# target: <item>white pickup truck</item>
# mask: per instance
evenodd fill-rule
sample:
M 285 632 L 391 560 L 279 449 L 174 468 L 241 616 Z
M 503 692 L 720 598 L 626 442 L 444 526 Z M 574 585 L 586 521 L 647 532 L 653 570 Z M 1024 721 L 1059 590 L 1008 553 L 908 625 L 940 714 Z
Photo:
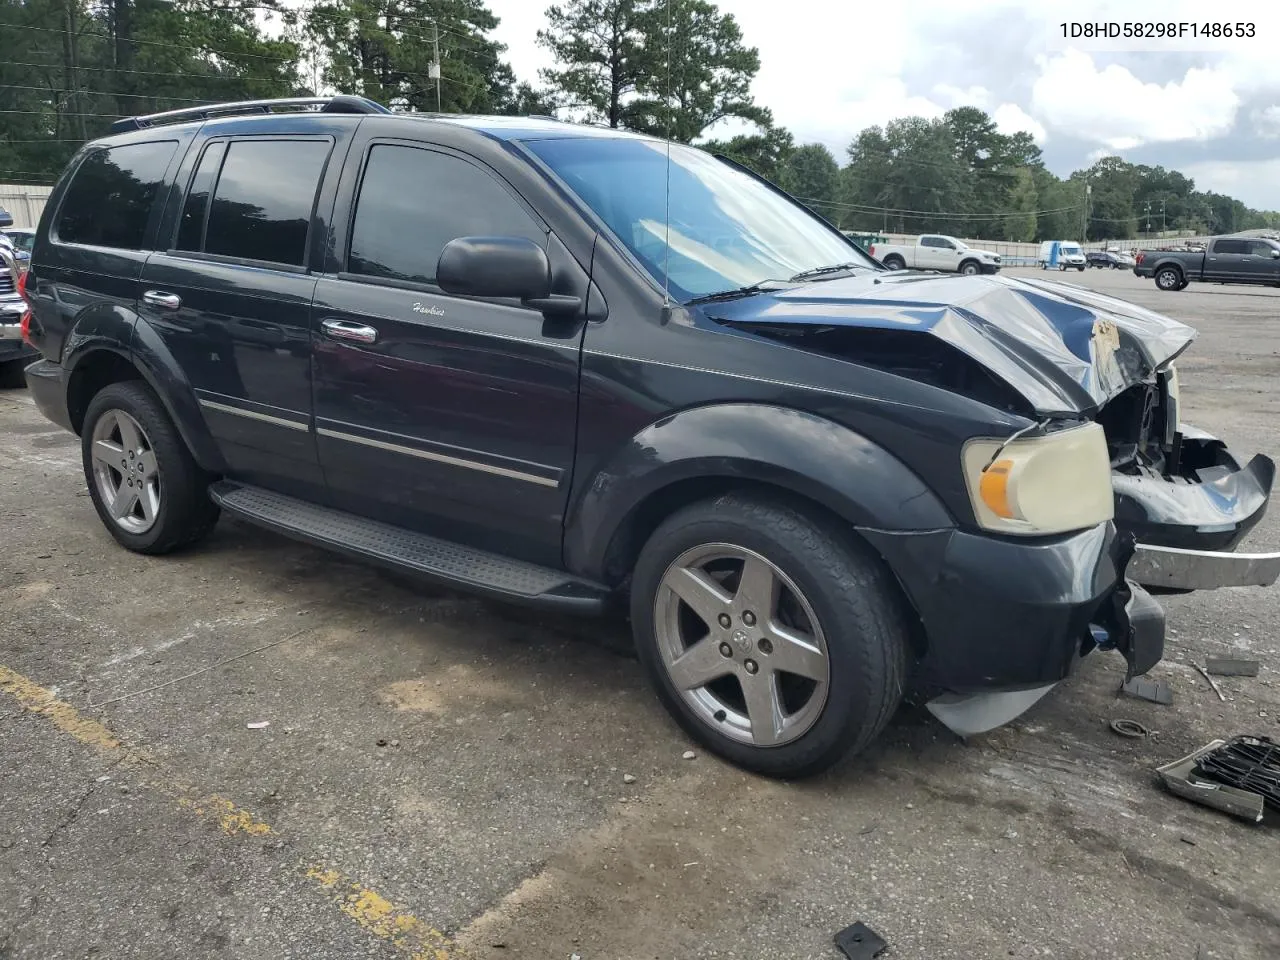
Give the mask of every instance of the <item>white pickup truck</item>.
M 992 252 L 969 247 L 959 239 L 944 235 L 921 235 L 913 245 L 873 244 L 868 252 L 891 270 L 913 269 L 957 272 L 966 275 L 974 275 L 980 273 L 997 273 L 1000 269 L 1000 256 Z

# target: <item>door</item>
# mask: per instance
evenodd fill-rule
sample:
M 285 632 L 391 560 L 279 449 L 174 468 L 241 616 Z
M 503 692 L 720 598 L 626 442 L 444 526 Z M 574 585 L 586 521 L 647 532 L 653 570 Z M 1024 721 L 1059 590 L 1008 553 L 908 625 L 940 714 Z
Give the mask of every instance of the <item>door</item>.
M 917 266 L 924 269 L 931 269 L 954 270 L 956 266 L 956 248 L 943 238 L 934 236 L 923 236 L 918 243 L 919 259 Z
M 1265 240 L 1248 240 L 1248 252 L 1243 261 L 1242 267 L 1243 279 L 1248 282 L 1269 285 L 1280 282 L 1280 257 L 1276 257 L 1280 249 Z
M 1212 241 L 1205 255 L 1203 280 L 1220 280 L 1238 282 L 1246 281 L 1249 273 L 1245 260 L 1250 256 L 1249 241 L 1240 239 L 1221 239 Z
M 215 139 L 204 144 L 188 184 L 172 248 L 151 257 L 143 271 L 140 312 L 157 331 L 191 384 L 202 412 L 234 478 L 304 496 L 322 495 L 323 490 L 311 421 L 309 309 L 316 281 L 306 270 L 309 231 L 318 188 L 333 142 L 329 137 L 262 138 Z
M 494 172 L 461 154 L 401 141 L 374 140 L 352 155 L 337 200 L 351 215 L 335 212 L 335 232 L 347 242 L 333 273 L 319 280 L 313 312 L 315 411 L 320 459 L 335 505 L 363 515 L 539 563 L 560 564 L 563 520 L 576 436 L 579 355 L 583 324 L 579 318 L 551 320 L 518 302 L 449 296 L 435 284 L 436 263 L 446 243 L 461 236 L 521 236 L 546 248 L 560 292 L 580 291 L 585 300 L 587 275 L 525 203 Z

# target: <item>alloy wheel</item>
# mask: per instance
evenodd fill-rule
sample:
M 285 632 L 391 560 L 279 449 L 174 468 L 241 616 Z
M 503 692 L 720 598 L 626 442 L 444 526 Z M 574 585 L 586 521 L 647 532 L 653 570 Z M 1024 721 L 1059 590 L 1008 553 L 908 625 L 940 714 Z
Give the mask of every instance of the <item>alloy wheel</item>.
M 145 533 L 154 525 L 160 509 L 162 492 L 156 455 L 147 435 L 137 420 L 123 410 L 111 409 L 104 412 L 94 424 L 91 452 L 94 481 L 101 501 L 116 524 L 126 532 L 137 535 Z
M 660 655 L 672 684 L 702 722 L 735 741 L 762 747 L 780 746 L 804 735 L 821 717 L 828 695 L 830 668 L 826 640 L 813 607 L 792 579 L 775 564 L 752 550 L 730 543 L 700 545 L 681 554 L 665 571 L 655 599 L 655 632 Z

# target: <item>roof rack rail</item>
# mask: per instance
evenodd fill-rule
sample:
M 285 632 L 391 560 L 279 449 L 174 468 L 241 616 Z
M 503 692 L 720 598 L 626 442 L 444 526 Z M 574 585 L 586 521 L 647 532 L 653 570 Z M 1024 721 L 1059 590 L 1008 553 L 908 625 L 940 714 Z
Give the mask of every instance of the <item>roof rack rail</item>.
M 243 113 L 272 113 L 279 109 L 301 108 L 320 106 L 320 113 L 359 114 L 390 114 L 390 109 L 374 101 L 358 96 L 338 95 L 323 97 L 302 97 L 267 99 L 212 104 L 120 119 L 109 128 L 112 134 L 145 129 L 158 125 Z

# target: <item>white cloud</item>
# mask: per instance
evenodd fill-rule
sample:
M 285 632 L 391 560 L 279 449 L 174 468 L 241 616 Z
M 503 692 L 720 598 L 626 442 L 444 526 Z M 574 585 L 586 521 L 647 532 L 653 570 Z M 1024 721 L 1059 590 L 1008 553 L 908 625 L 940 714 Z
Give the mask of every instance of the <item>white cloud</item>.
M 1182 80 L 1161 85 L 1142 81 L 1126 68 L 1113 63 L 1099 70 L 1091 55 L 1072 49 L 1061 54 L 1039 59 L 1041 74 L 1032 87 L 1031 108 L 1051 127 L 1081 138 L 1100 142 L 1116 150 L 1130 149 L 1143 143 L 1208 139 L 1230 131 L 1241 100 L 1225 70 L 1189 68 Z
M 1047 138 L 1046 128 L 1016 104 L 1010 103 L 1003 103 L 993 111 L 992 116 L 1000 133 L 1007 135 L 1019 132 L 1029 132 L 1036 144 L 1043 144 Z
M 1183 165 L 1180 171 L 1193 179 L 1198 190 L 1218 192 L 1242 199 L 1249 205 L 1259 209 L 1280 210 L 1280 158 L 1252 161 L 1205 161 Z

